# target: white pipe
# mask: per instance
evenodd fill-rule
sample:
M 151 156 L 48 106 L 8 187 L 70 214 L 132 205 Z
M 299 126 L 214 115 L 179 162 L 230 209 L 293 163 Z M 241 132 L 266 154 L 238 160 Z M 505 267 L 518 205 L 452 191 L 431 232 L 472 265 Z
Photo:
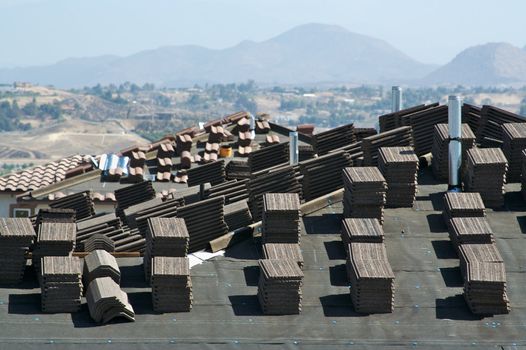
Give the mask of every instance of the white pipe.
M 298 139 L 298 132 L 296 131 L 292 131 L 290 132 L 289 133 L 289 140 L 290 158 L 289 156 L 290 161 L 290 165 L 294 165 L 298 164 L 299 160 Z
M 460 183 L 459 174 L 462 160 L 461 157 L 462 148 L 461 143 L 461 114 L 462 98 L 459 96 L 449 96 L 448 103 L 448 114 L 449 144 L 449 187 L 451 189 L 460 187 Z
M 392 89 L 392 112 L 396 112 L 400 111 L 403 107 L 402 96 L 402 88 L 398 86 L 393 86 Z

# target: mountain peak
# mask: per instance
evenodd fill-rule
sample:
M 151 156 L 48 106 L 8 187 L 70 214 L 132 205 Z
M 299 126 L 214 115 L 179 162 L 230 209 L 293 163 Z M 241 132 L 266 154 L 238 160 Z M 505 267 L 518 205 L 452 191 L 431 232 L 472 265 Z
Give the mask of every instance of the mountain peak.
M 451 62 L 433 72 L 423 80 L 427 83 L 444 84 L 485 85 L 495 85 L 513 83 L 521 83 L 526 82 L 526 52 L 523 50 L 508 43 L 502 42 L 494 42 L 467 48 L 459 53 Z

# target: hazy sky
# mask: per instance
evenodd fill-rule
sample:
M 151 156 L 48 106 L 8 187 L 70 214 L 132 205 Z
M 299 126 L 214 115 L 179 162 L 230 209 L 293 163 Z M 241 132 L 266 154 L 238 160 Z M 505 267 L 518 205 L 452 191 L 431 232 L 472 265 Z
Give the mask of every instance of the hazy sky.
M 341 25 L 349 30 L 385 40 L 415 59 L 428 63 L 446 63 L 465 47 L 490 42 L 505 41 L 521 47 L 526 46 L 526 0 L 318 0 L 72 0 L 0 0 L 0 67 L 47 64 L 69 57 L 82 57 L 106 54 L 127 55 L 143 50 L 170 45 L 195 44 L 213 48 L 225 48 L 246 39 L 258 41 L 265 40 L 297 25 L 314 22 Z

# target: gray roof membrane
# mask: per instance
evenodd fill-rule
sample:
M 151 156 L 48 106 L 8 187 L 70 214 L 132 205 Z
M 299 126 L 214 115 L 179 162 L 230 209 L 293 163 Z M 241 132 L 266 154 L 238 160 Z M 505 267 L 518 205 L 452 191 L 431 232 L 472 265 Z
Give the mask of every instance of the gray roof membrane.
M 301 315 L 279 316 L 263 316 L 257 300 L 257 285 L 259 276 L 258 259 L 262 257 L 259 239 L 245 241 L 228 249 L 223 257 L 218 257 L 191 268 L 194 302 L 191 312 L 160 314 L 153 313 L 150 290 L 144 281 L 141 258 L 118 258 L 122 276 L 122 286 L 136 312 L 136 323 L 119 322 L 99 327 L 91 320 L 85 303 L 78 314 L 43 314 L 40 310 L 40 293 L 34 276 L 27 272 L 24 284 L 16 288 L 0 288 L 0 341 L 6 348 L 41 348 L 43 344 L 52 343 L 59 348 L 91 349 L 94 345 L 111 344 L 111 348 L 142 349 L 155 344 L 156 349 L 172 348 L 197 349 L 327 349 L 385 348 L 389 349 L 426 348 L 454 349 L 465 348 L 517 349 L 526 345 L 526 264 L 525 260 L 526 238 L 526 205 L 521 197 L 519 184 L 507 185 L 506 207 L 500 210 L 487 209 L 487 216 L 506 266 L 508 294 L 511 302 L 511 314 L 482 318 L 472 315 L 463 298 L 463 284 L 457 256 L 449 239 L 442 215 L 442 194 L 448 185 L 434 183 L 427 168 L 421 178 L 415 208 L 386 209 L 384 228 L 388 258 L 395 275 L 395 309 L 392 314 L 357 315 L 352 306 L 345 269 L 345 253 L 340 237 L 342 204 L 338 202 L 303 218 L 301 244 L 304 261 L 304 276 L 302 310 Z

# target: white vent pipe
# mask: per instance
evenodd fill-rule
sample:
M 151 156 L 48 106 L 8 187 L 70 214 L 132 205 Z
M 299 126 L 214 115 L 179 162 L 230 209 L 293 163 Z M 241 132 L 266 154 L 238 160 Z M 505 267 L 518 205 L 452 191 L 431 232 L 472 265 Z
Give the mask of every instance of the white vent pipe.
M 449 96 L 448 103 L 448 118 L 449 140 L 449 155 L 448 159 L 449 169 L 449 190 L 460 190 L 460 171 L 462 159 L 461 154 L 462 150 L 461 141 L 461 118 L 462 120 L 461 112 L 462 100 L 460 96 Z

